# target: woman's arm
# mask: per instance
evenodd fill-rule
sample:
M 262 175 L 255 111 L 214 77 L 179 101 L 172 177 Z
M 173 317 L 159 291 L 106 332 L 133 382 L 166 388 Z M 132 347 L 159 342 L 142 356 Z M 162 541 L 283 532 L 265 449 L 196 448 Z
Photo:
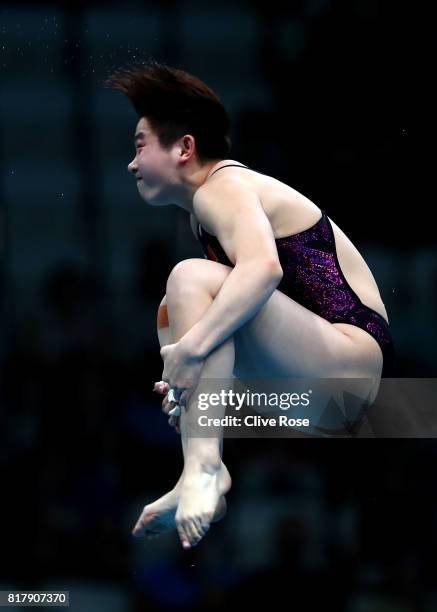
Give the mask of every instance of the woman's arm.
M 246 264 L 235 265 L 223 284 L 219 292 L 203 316 L 180 340 L 192 355 L 203 359 L 257 313 L 261 306 L 266 302 L 278 285 L 282 277 L 281 273 L 267 263 L 262 265 Z
M 179 340 L 191 354 L 204 358 L 256 314 L 277 287 L 283 275 L 270 222 L 267 218 L 257 195 L 249 184 L 233 177 L 224 179 L 212 186 L 202 186 L 196 194 L 194 205 L 196 216 L 203 225 L 217 237 L 229 258 L 235 265 L 211 305 L 200 320 Z

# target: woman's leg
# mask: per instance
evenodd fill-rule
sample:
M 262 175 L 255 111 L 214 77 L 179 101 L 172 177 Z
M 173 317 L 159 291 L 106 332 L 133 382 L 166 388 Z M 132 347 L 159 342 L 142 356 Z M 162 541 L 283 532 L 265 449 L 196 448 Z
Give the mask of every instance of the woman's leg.
M 172 343 L 172 334 L 168 317 L 167 300 L 165 295 L 160 304 L 158 309 L 157 320 L 157 332 L 160 348 Z M 186 455 L 186 435 L 180 437 L 181 438 L 184 460 Z M 220 456 L 222 456 L 223 448 L 223 438 L 221 435 L 220 442 Z M 178 484 L 182 481 L 180 477 Z
M 184 469 L 179 479 L 173 489 L 152 503 L 145 506 L 132 533 L 139 537 L 144 536 L 148 539 L 155 539 L 159 534 L 171 531 L 176 529 L 175 517 L 180 495 L 180 488 L 183 481 L 184 473 Z M 172 335 L 168 318 L 166 296 L 164 296 L 158 308 L 157 319 L 157 332 L 160 348 L 172 342 Z M 220 498 L 214 513 L 213 522 L 219 521 L 226 514 L 226 501 L 223 494 Z M 182 449 L 185 463 L 186 449 L 186 434 L 181 437 Z M 222 437 L 220 443 L 220 457 L 222 454 Z
M 224 379 L 232 376 L 232 368 L 235 375 L 242 378 L 268 377 L 373 378 L 376 385 L 382 371 L 382 352 L 375 339 L 358 327 L 346 324 L 332 324 L 282 293 L 276 290 L 257 314 L 238 330 L 231 339 L 221 345 L 207 357 L 202 377 Z M 204 534 L 211 511 L 212 503 L 219 493 L 217 486 L 217 476 L 214 472 L 220 457 L 219 438 L 215 439 L 184 438 L 186 467 L 190 466 L 189 479 L 184 478 L 176 520 L 180 538 L 195 543 Z M 229 266 L 203 259 L 189 259 L 181 262 L 172 270 L 167 287 L 167 303 L 171 332 L 171 341 L 175 342 L 198 321 L 217 294 L 231 271 Z M 182 430 L 190 413 L 189 404 L 182 414 L 181 424 Z M 205 510 L 204 499 L 209 505 L 209 510 Z
M 306 308 L 277 289 L 258 312 L 233 335 L 235 352 L 234 375 L 242 379 L 260 379 L 261 387 L 268 378 L 360 379 L 358 394 L 371 404 L 376 397 L 380 382 L 383 362 L 381 348 L 371 335 L 357 326 L 344 323 L 332 323 Z M 216 296 L 232 269 L 226 265 L 202 259 L 189 259 L 179 263 L 172 273 L 174 284 L 189 294 L 202 295 L 207 302 Z M 338 396 L 331 396 L 332 390 L 336 391 L 335 383 L 326 387 L 326 397 L 322 397 L 322 392 L 317 395 L 319 405 L 312 404 L 314 423 L 326 406 L 325 400 L 335 399 L 340 409 L 344 408 L 341 389 Z M 195 322 L 183 311 L 191 309 L 191 300 L 181 300 L 178 308 L 177 321 L 187 317 L 188 328 Z M 352 380 L 349 389 L 355 390 L 355 384 Z M 181 336 L 176 335 L 173 342 Z
M 204 362 L 198 387 L 194 388 L 186 407 L 182 409 L 180 420 L 181 437 L 184 448 L 184 473 L 181 488 L 181 496 L 176 515 L 176 523 L 182 543 L 187 547 L 195 545 L 206 532 L 214 517 L 220 498 L 229 490 L 231 483 L 229 474 L 221 459 L 222 437 L 222 428 L 218 428 L 215 436 L 194 437 L 187 433 L 198 417 L 195 401 L 202 380 L 208 380 L 208 391 L 213 384 L 213 380 L 217 378 L 217 389 L 231 388 L 232 384 L 235 354 L 232 336 L 208 355 Z M 200 270 L 197 266 L 197 260 L 185 260 L 193 265 L 183 262 L 174 268 L 168 279 L 166 297 L 171 341 L 176 342 L 200 320 L 213 301 L 218 291 L 211 291 L 206 274 L 208 270 L 204 267 Z M 225 406 L 220 406 L 215 415 L 219 418 L 224 415 Z M 194 283 L 192 273 L 196 272 Z

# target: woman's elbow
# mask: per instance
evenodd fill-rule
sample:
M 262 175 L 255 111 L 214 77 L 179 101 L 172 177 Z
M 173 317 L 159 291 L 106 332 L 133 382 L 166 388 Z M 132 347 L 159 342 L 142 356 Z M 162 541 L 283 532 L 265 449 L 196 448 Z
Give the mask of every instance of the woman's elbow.
M 266 275 L 274 280 L 280 280 L 283 276 L 283 271 L 281 266 L 278 260 L 266 258 L 251 258 L 253 259 L 248 259 L 243 262 L 237 262 L 235 267 L 242 270 L 251 272 L 255 270 L 260 273 Z
M 280 264 L 277 260 L 268 260 L 266 263 L 266 267 L 268 271 L 268 272 L 274 279 L 279 281 L 282 279 L 283 275 L 283 270 Z

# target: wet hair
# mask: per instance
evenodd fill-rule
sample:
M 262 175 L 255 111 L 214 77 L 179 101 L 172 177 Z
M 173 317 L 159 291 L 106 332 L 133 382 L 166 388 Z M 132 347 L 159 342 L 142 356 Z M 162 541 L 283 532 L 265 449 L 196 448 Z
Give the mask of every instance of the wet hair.
M 202 162 L 214 159 L 226 159 L 231 148 L 229 115 L 219 98 L 203 81 L 187 72 L 153 61 L 143 64 L 119 69 L 104 82 L 106 86 L 122 92 L 130 99 L 139 118 L 147 118 L 162 147 L 168 149 L 176 141 L 186 134 L 191 134 L 195 140 L 197 159 Z

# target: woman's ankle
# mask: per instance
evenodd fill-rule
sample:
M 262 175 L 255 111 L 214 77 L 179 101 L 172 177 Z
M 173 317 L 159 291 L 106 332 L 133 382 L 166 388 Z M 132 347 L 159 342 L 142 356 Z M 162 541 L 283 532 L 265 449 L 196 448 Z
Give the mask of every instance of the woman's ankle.
M 222 469 L 223 463 L 219 455 L 210 456 L 212 455 L 209 455 L 201 457 L 195 456 L 197 457 L 188 458 L 185 463 L 184 470 L 184 476 L 194 473 L 199 472 L 207 473 L 213 475 Z

